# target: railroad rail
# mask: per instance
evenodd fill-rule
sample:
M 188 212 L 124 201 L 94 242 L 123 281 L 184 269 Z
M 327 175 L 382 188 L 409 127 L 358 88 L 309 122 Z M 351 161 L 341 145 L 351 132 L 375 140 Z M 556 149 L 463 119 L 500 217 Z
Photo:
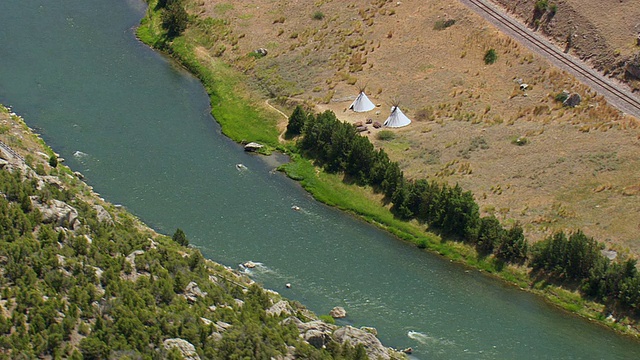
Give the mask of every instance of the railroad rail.
M 549 41 L 537 34 L 531 32 L 526 26 L 502 12 L 493 5 L 483 0 L 459 0 L 465 5 L 486 19 L 508 35 L 514 38 L 536 53 L 550 60 L 553 64 L 570 73 L 597 92 L 605 97 L 609 103 L 623 112 L 640 119 L 640 100 L 624 84 L 616 83 L 597 72 L 585 63 L 561 51 Z
M 9 146 L 3 142 L 1 140 L 0 143 L 0 148 L 4 149 L 10 155 L 24 163 L 26 163 L 24 158 L 16 152 Z

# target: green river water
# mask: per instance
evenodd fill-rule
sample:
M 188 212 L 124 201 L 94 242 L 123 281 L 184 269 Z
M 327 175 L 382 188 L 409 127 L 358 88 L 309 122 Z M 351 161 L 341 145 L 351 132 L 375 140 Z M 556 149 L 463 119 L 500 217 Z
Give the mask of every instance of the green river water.
M 197 80 L 136 40 L 133 31 L 144 11 L 144 4 L 136 0 L 0 0 L 0 102 L 13 107 L 73 169 L 82 172 L 93 187 L 109 201 L 123 205 L 158 231 L 170 234 L 179 226 L 206 257 L 235 268 L 249 259 L 261 264 L 250 273 L 258 282 L 304 304 L 317 313 L 326 315 L 333 306 L 344 306 L 349 315 L 341 324 L 377 327 L 381 341 L 397 348 L 413 347 L 415 359 L 631 359 L 640 357 L 640 343 L 554 308 L 534 296 L 411 246 L 354 218 L 316 202 L 294 182 L 272 171 L 278 161 L 245 154 L 240 146 L 225 138 L 209 112 L 208 98 Z M 239 162 L 247 166 L 246 171 L 235 168 Z M 300 206 L 301 211 L 292 211 L 292 205 Z

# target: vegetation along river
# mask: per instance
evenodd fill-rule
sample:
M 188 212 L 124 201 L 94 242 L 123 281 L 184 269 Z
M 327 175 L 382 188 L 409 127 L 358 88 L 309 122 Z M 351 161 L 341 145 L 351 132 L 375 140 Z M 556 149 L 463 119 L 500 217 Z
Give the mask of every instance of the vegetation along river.
M 404 243 L 371 226 L 314 201 L 296 183 L 273 171 L 275 164 L 244 153 L 241 147 L 224 137 L 209 112 L 208 98 L 197 80 L 134 38 L 134 29 L 144 11 L 144 4 L 136 0 L 1 0 L 0 13 L 0 102 L 13 107 L 73 169 L 84 173 L 89 183 L 108 200 L 126 207 L 158 231 L 170 234 L 179 226 L 206 257 L 233 267 L 249 259 L 263 264 L 252 270 L 254 279 L 323 315 L 335 306 L 344 306 L 349 314 L 343 323 L 376 327 L 384 344 L 399 348 L 412 347 L 416 358 L 442 359 L 477 358 L 630 359 L 640 354 L 640 343 L 563 312 L 529 294 Z M 247 166 L 246 171 L 235 168 L 239 162 Z

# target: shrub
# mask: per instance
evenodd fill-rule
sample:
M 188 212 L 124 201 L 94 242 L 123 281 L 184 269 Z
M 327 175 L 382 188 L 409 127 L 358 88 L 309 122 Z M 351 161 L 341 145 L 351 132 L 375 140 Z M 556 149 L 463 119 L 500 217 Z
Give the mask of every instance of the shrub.
M 312 18 L 315 20 L 322 20 L 324 18 L 324 14 L 320 11 L 317 11 L 313 13 Z
M 525 137 L 521 136 L 513 140 L 512 141 L 511 143 L 515 145 L 522 146 L 523 146 L 529 143 L 529 140 Z
M 542 13 L 547 10 L 548 6 L 548 1 L 546 0 L 538 0 L 535 5 L 535 11 Z
M 487 64 L 487 65 L 495 63 L 497 61 L 497 57 L 498 57 L 496 52 L 495 49 L 490 49 L 486 51 L 483 59 L 484 59 L 485 64 Z
M 415 115 L 415 119 L 419 121 L 423 121 L 426 120 L 431 121 L 435 120 L 435 115 L 433 107 L 429 106 L 428 107 L 422 108 L 417 111 Z
M 56 168 L 58 164 L 58 160 L 56 156 L 57 155 L 51 155 L 48 162 L 51 167 Z
M 320 315 L 319 318 L 322 321 L 329 324 L 335 324 L 335 320 L 332 316 L 328 315 Z
M 256 52 L 257 51 L 253 51 L 249 53 L 248 56 L 257 59 L 259 59 L 265 56 L 264 53 Z
M 434 30 L 443 30 L 449 27 L 454 25 L 456 21 L 455 19 L 450 19 L 448 20 L 438 20 L 434 25 Z
M 558 102 L 564 102 L 569 96 L 570 95 L 566 92 L 560 92 L 554 96 L 554 100 Z
M 389 130 L 383 130 L 379 132 L 378 132 L 377 136 L 376 136 L 378 140 L 387 141 L 389 141 L 395 139 L 396 136 L 395 133 Z

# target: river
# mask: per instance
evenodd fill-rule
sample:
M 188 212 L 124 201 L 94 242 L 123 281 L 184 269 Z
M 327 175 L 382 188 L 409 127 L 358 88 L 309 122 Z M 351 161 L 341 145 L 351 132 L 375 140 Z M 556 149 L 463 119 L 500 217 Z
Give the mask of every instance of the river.
M 559 310 L 536 297 L 474 271 L 422 251 L 356 219 L 314 201 L 298 184 L 273 171 L 275 163 L 243 152 L 241 147 L 222 136 L 218 125 L 210 115 L 207 95 L 198 80 L 134 39 L 134 29 L 144 11 L 144 4 L 134 0 L 1 0 L 0 7 L 0 102 L 13 107 L 73 169 L 84 173 L 88 181 L 106 200 L 122 205 L 160 232 L 172 234 L 179 226 L 206 257 L 233 267 L 249 259 L 260 264 L 251 274 L 260 283 L 308 306 L 318 314 L 326 314 L 334 306 L 344 306 L 349 315 L 341 324 L 376 327 L 384 344 L 399 348 L 412 347 L 417 359 L 597 359 L 631 359 L 640 354 L 640 343 Z M 238 163 L 245 164 L 247 170 L 237 170 Z

